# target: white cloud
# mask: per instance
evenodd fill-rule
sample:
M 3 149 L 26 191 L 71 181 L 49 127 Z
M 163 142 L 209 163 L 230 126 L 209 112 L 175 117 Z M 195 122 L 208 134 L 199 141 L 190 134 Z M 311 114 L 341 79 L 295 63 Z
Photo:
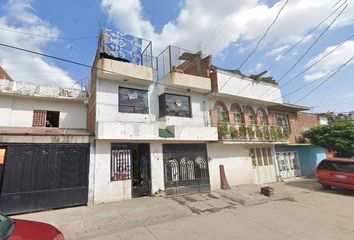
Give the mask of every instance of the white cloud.
M 66 87 L 71 87 L 74 83 L 73 79 L 70 77 L 69 73 L 59 68 L 42 57 L 12 49 L 0 47 L 0 66 L 2 66 L 15 81 L 28 82 Z M 31 6 L 32 1 L 28 0 L 11 0 L 4 6 L 7 16 L 0 16 L 0 27 L 20 32 L 26 32 L 53 37 L 59 36 L 59 30 L 51 25 L 47 22 L 36 15 Z M 40 52 L 46 45 L 55 41 L 53 38 L 41 38 L 23 34 L 2 30 L 1 29 L 0 42 L 5 44 L 12 45 Z
M 321 77 L 326 74 L 332 71 L 342 64 L 349 60 L 350 58 L 354 56 L 354 40 L 348 40 L 341 46 L 328 56 L 312 68 L 310 70 L 303 78 L 308 81 L 314 80 Z M 308 61 L 305 67 L 307 67 L 318 61 L 318 60 L 338 46 L 339 45 L 335 45 L 327 48 L 321 53 L 315 57 Z M 353 60 L 350 64 L 354 64 Z
M 270 51 L 266 53 L 266 56 L 269 56 L 280 55 L 278 54 L 289 48 L 289 45 L 285 45 L 280 47 L 275 48 Z
M 202 41 L 204 47 L 209 45 L 207 52 L 217 54 L 226 48 L 232 43 L 239 41 L 249 41 L 253 44 L 258 40 L 272 21 L 283 4 L 285 0 L 280 1 L 271 6 L 260 0 L 255 0 L 241 1 L 243 6 L 237 5 L 230 18 L 227 18 L 227 14 L 232 8 L 234 0 L 221 0 L 216 4 L 214 0 L 185 0 L 176 19 L 170 21 L 164 25 L 161 32 L 157 32 L 150 22 L 144 16 L 144 10 L 139 0 L 123 1 L 125 0 L 101 0 L 101 5 L 103 10 L 108 13 L 108 20 L 118 29 L 125 32 L 152 40 L 155 54 L 170 44 L 194 50 L 195 46 Z M 278 20 L 269 33 L 262 46 L 271 44 L 275 48 L 296 42 L 306 33 L 333 11 L 330 7 L 334 4 L 332 0 L 311 1 L 305 0 L 289 1 L 289 2 L 282 12 Z M 354 20 L 354 4 L 350 4 L 336 25 L 330 29 L 334 29 L 345 25 L 352 24 Z M 215 40 L 209 38 L 215 32 L 221 31 Z M 226 18 L 228 21 L 224 25 Z M 209 44 L 213 40 L 213 44 Z

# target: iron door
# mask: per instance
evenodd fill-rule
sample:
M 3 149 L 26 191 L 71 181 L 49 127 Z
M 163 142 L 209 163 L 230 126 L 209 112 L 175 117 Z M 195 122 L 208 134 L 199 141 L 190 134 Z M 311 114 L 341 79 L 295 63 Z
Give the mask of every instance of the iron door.
M 88 199 L 88 181 L 89 159 L 89 144 L 11 144 L 6 146 L 6 157 L 3 172 L 3 176 L 0 195 L 0 211 L 6 214 L 11 214 L 50 209 L 86 204 Z
M 165 173 L 165 188 L 167 196 L 172 195 L 195 193 L 206 192 L 210 191 L 209 175 L 208 166 L 206 144 L 163 144 L 163 153 Z

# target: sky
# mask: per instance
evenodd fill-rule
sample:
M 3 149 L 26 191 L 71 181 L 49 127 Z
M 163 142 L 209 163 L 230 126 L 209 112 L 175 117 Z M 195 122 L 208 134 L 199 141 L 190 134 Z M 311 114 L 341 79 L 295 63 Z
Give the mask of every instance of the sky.
M 154 55 L 156 56 L 169 45 L 185 48 L 194 51 L 201 50 L 205 54 L 212 54 L 213 64 L 223 68 L 238 69 L 252 51 L 259 45 L 256 50 L 242 66 L 240 70 L 247 75 L 259 73 L 268 69 L 268 75 L 279 81 L 283 96 L 283 101 L 311 107 L 311 112 L 324 112 L 328 111 L 345 112 L 354 110 L 354 61 L 349 61 L 354 55 L 354 36 L 349 38 L 354 32 L 354 0 L 323 0 L 319 1 L 297 0 L 168 0 L 80 0 L 72 1 L 66 0 L 56 1 L 34 0 L 0 0 L 0 43 L 10 45 L 91 65 L 97 49 L 97 36 L 100 28 L 105 27 L 137 36 L 152 41 Z M 0 64 L 15 81 L 28 82 L 64 87 L 79 87 L 86 84 L 91 69 L 80 66 L 0 46 Z M 284 6 L 277 19 L 261 42 L 262 37 L 280 10 Z M 345 62 L 349 62 L 327 81 L 321 83 Z M 302 98 L 320 84 L 322 85 L 308 96 Z

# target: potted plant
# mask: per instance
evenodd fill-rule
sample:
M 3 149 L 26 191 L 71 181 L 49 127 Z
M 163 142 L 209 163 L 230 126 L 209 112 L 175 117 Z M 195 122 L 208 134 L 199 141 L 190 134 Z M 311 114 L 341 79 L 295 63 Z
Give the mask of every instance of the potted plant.
M 219 139 L 226 139 L 229 132 L 228 130 L 228 126 L 227 123 L 220 123 L 218 126 L 218 135 Z

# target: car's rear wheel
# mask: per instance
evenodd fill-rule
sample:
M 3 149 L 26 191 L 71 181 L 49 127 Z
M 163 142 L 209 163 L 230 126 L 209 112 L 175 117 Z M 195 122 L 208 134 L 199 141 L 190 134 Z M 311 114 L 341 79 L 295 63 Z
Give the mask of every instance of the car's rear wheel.
M 327 185 L 321 184 L 323 189 L 328 190 L 332 189 L 330 188 L 332 187 Z

